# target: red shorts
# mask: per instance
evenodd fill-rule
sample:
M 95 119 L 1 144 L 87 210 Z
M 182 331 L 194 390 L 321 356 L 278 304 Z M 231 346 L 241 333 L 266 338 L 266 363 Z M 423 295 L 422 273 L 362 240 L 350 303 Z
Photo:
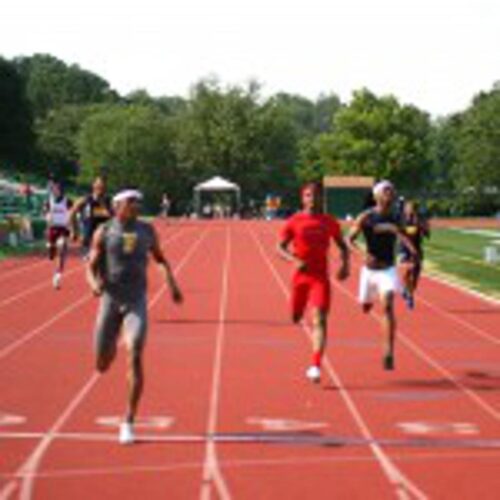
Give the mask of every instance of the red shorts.
M 69 237 L 70 233 L 68 229 L 69 228 L 63 227 L 53 226 L 55 227 L 49 227 L 47 237 L 49 246 L 55 246 L 57 242 L 60 238 L 65 238 Z
M 329 312 L 331 297 L 331 286 L 328 276 L 318 276 L 302 273 L 296 273 L 293 278 L 292 283 L 292 290 L 291 301 L 292 311 L 294 316 L 302 316 L 308 304 L 313 307 L 325 312 Z

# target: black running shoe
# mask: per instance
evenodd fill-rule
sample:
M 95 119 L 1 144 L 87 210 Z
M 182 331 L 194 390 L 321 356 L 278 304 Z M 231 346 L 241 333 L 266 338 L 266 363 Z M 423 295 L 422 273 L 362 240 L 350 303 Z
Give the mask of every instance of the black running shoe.
M 387 354 L 389 355 L 384 356 L 383 360 L 383 364 L 384 370 L 390 371 L 394 370 L 394 356 L 391 354 Z

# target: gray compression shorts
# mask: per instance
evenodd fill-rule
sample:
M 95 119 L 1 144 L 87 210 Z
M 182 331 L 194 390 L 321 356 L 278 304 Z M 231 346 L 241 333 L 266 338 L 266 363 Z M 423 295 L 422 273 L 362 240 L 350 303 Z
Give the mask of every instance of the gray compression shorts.
M 132 303 L 124 303 L 116 300 L 106 293 L 104 293 L 100 300 L 100 304 L 96 322 L 94 335 L 95 349 L 98 356 L 110 354 L 114 352 L 122 328 L 127 346 L 136 352 L 140 352 L 144 346 L 146 338 L 147 326 L 147 313 L 146 298 L 144 297 Z

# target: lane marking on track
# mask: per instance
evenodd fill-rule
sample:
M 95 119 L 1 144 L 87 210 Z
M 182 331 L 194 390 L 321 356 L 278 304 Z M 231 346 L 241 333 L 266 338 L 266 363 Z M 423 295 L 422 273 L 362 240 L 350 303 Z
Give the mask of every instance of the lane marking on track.
M 500 450 L 500 438 L 473 438 L 465 437 L 473 434 L 455 434 L 452 438 L 448 435 L 437 437 L 423 433 L 424 429 L 419 423 L 414 423 L 419 425 L 417 430 L 423 432 L 416 437 L 367 439 L 363 437 L 307 434 L 300 431 L 277 431 L 226 433 L 222 433 L 214 435 L 194 434 L 175 434 L 141 433 L 137 439 L 137 443 L 171 443 L 188 444 L 197 443 L 206 444 L 212 441 L 217 444 L 224 445 L 238 444 L 280 446 L 287 447 L 291 446 L 359 448 L 369 447 L 374 444 L 385 447 L 411 449 L 434 449 L 443 450 L 447 449 L 494 450 Z M 54 432 L 49 435 L 53 441 L 66 442 L 80 441 L 85 442 L 116 442 L 116 432 Z M 46 438 L 50 432 L 0 432 L 0 438 L 4 440 L 19 441 L 27 441 Z M 463 423 L 466 430 L 469 424 Z
M 21 425 L 27 422 L 27 418 L 24 416 L 12 414 L 11 414 L 0 411 L 0 427 L 7 426 L 12 426 Z
M 199 469 L 202 464 L 201 461 L 189 461 L 187 462 L 180 462 L 170 465 L 151 465 L 98 468 L 53 469 L 38 473 L 36 478 L 45 479 L 55 479 L 73 477 L 134 474 L 175 472 L 180 470 Z M 346 455 L 340 456 L 324 455 L 293 458 L 265 459 L 238 459 L 221 461 L 222 466 L 235 469 L 242 468 L 295 466 L 302 467 L 309 465 L 328 465 L 333 463 L 340 465 L 364 464 L 376 460 L 371 454 L 366 456 L 354 455 Z M 500 454 L 492 452 L 484 453 L 473 451 L 471 452 L 398 454 L 394 457 L 398 460 L 413 463 L 430 460 L 439 461 L 480 459 L 485 460 L 498 460 Z M 12 477 L 7 473 L 0 476 L 6 478 Z
M 324 365 L 333 383 L 339 388 L 339 392 L 363 437 L 371 442 L 369 446 L 372 452 L 389 482 L 393 487 L 398 498 L 406 500 L 413 498 L 421 500 L 428 498 L 424 492 L 403 473 L 389 456 L 384 451 L 380 445 L 374 442 L 373 436 L 368 426 L 336 371 L 334 369 L 327 355 L 324 355 Z M 253 238 L 263 258 L 283 293 L 285 297 L 289 296 L 288 290 L 281 276 L 264 250 L 260 239 L 256 236 L 254 231 L 249 231 Z M 303 330 L 309 340 L 311 341 L 311 332 L 303 322 L 302 324 Z
M 479 434 L 479 429 L 477 425 L 473 423 L 463 422 L 447 422 L 417 421 L 415 422 L 402 422 L 397 424 L 397 427 L 403 432 L 407 434 L 418 435 L 447 435 L 451 434 L 460 435 L 475 435 Z
M 250 417 L 245 420 L 249 424 L 258 426 L 267 431 L 284 432 L 314 430 L 327 428 L 330 424 L 323 422 L 313 422 L 290 419 L 263 417 Z
M 472 389 L 471 389 L 458 380 L 452 373 L 421 348 L 406 335 L 403 334 L 402 330 L 399 330 L 397 336 L 400 342 L 402 343 L 410 350 L 429 365 L 439 372 L 448 380 L 465 394 L 487 413 L 497 421 L 500 421 L 500 411 L 497 410 Z M 331 281 L 332 285 L 341 293 L 352 300 L 357 303 L 357 297 L 345 287 L 332 280 Z M 382 320 L 381 316 L 372 310 L 368 315 L 379 324 Z
M 436 306 L 432 303 L 423 297 L 419 295 L 418 298 L 418 302 L 423 304 L 434 312 L 446 318 L 448 318 L 467 329 L 474 333 L 478 336 L 492 343 L 500 346 L 500 339 L 492 335 L 480 328 L 473 324 L 469 322 L 464 320 L 456 315 L 451 313 Z
M 52 272 L 43 282 L 39 283 L 12 296 L 0 302 L 0 307 L 4 307 L 23 298 L 45 288 L 54 289 L 51 281 L 52 277 Z M 68 270 L 62 273 L 63 280 L 69 276 L 74 274 L 79 271 L 83 271 L 85 269 L 85 265 L 79 264 L 74 268 L 68 271 Z M 51 290 L 55 293 L 59 291 Z
M 219 396 L 221 383 L 221 376 L 222 356 L 225 333 L 225 324 L 227 313 L 228 297 L 229 270 L 231 255 L 231 245 L 230 230 L 226 226 L 226 244 L 223 268 L 222 273 L 222 285 L 219 312 L 219 318 L 212 375 L 212 380 L 209 412 L 207 424 L 207 435 L 214 435 L 217 427 L 218 417 Z M 215 443 L 212 439 L 206 443 L 200 495 L 200 500 L 208 500 L 211 498 L 212 488 L 214 485 L 219 497 L 223 500 L 228 500 L 232 498 L 219 466 Z
M 36 328 L 4 347 L 0 348 L 0 361 L 4 358 L 33 338 L 36 337 L 45 330 L 60 319 L 70 313 L 81 305 L 94 298 L 91 294 L 86 293 L 80 299 L 72 303 L 67 307 Z M 180 229 L 179 231 L 167 239 L 165 243 L 170 242 L 177 238 L 183 233 Z
M 171 428 L 175 422 L 175 418 L 171 416 L 142 416 L 137 418 L 134 424 L 135 428 L 150 429 L 156 429 L 165 430 Z M 104 416 L 96 418 L 96 424 L 100 426 L 110 427 L 114 427 L 118 428 L 123 420 L 123 416 Z
M 0 360 L 11 354 L 14 351 L 44 331 L 60 319 L 90 300 L 93 296 L 85 294 L 85 295 L 62 310 L 48 320 L 26 334 L 4 347 L 0 349 Z
M 446 276 L 440 273 L 427 271 L 423 274 L 424 279 L 429 279 L 430 281 L 434 281 L 451 289 L 455 291 L 459 291 L 481 300 L 491 305 L 500 306 L 500 299 L 492 297 L 476 290 L 469 288 L 463 283 L 448 276 Z
M 21 490 L 19 496 L 20 500 L 32 500 L 34 483 L 36 477 L 39 465 L 45 453 L 54 439 L 55 434 L 62 428 L 69 419 L 71 415 L 85 398 L 94 386 L 101 376 L 97 373 L 93 373 L 82 388 L 63 411 L 49 430 L 42 438 L 34 450 L 17 470 L 13 477 L 17 478 L 11 481 L 0 490 L 0 500 L 7 500 L 12 492 L 12 484 L 21 480 Z M 190 258 L 206 236 L 207 231 L 205 230 L 185 254 L 182 260 L 176 267 L 174 271 L 177 275 Z M 149 309 L 154 306 L 166 289 L 166 284 L 163 284 L 148 304 Z
M 52 289 L 53 287 L 51 280 L 52 272 L 46 280 L 20 292 L 18 294 L 11 296 L 7 299 L 0 301 L 0 307 L 6 306 L 10 304 L 36 292 L 46 287 Z M 84 271 L 86 267 L 86 264 L 77 264 L 73 269 L 64 271 L 62 275 L 63 279 L 63 284 L 67 277 L 72 275 L 79 271 Z M 174 235 L 167 239 L 168 242 L 174 239 L 179 236 L 183 228 L 179 229 Z M 58 291 L 54 291 L 55 293 Z
M 16 268 L 9 271 L 6 271 L 5 273 L 0 270 L 0 275 L 1 273 L 2 280 L 10 279 L 12 276 L 16 276 L 20 274 L 29 270 L 33 270 L 34 268 L 39 267 L 43 264 L 47 264 L 50 262 L 46 259 L 42 259 L 38 261 L 30 264 L 24 265 L 20 268 Z
M 19 496 L 20 500 L 30 500 L 32 497 L 32 490 L 34 478 L 38 465 L 47 449 L 53 440 L 53 434 L 59 431 L 69 418 L 72 413 L 92 388 L 100 376 L 95 373 L 91 377 L 76 395 L 54 423 L 38 444 L 35 449 L 17 471 L 14 475 L 16 479 L 11 480 L 0 492 L 0 500 L 8 499 L 10 495 L 9 491 L 12 491 L 13 483 L 17 483 L 18 479 L 22 477 L 21 490 Z

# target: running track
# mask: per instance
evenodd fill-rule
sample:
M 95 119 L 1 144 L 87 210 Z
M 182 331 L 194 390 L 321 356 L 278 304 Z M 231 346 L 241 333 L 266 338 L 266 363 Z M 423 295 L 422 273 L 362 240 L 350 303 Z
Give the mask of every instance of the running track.
M 277 257 L 274 248 L 279 224 L 258 222 L 185 222 L 158 226 L 166 252 L 175 268 L 187 301 L 179 308 L 170 302 L 154 265 L 150 272 L 150 327 L 146 359 L 146 388 L 141 408 L 140 443 L 129 448 L 117 445 L 115 421 L 124 408 L 125 390 L 123 354 L 106 376 L 99 377 L 92 370 L 91 332 L 97 303 L 87 291 L 81 260 L 70 259 L 61 292 L 50 289 L 51 264 L 36 258 L 0 263 L 0 499 L 17 498 L 65 499 L 138 498 L 196 499 L 329 498 L 499 498 L 500 478 L 500 306 L 427 278 L 422 283 L 416 311 L 410 314 L 398 303 L 400 331 L 395 372 L 382 371 L 377 310 L 373 316 L 362 316 L 355 302 L 358 262 L 348 283 L 335 283 L 328 354 L 321 386 L 312 386 L 303 376 L 311 355 L 308 326 L 292 326 L 287 318 L 287 292 L 291 268 Z

